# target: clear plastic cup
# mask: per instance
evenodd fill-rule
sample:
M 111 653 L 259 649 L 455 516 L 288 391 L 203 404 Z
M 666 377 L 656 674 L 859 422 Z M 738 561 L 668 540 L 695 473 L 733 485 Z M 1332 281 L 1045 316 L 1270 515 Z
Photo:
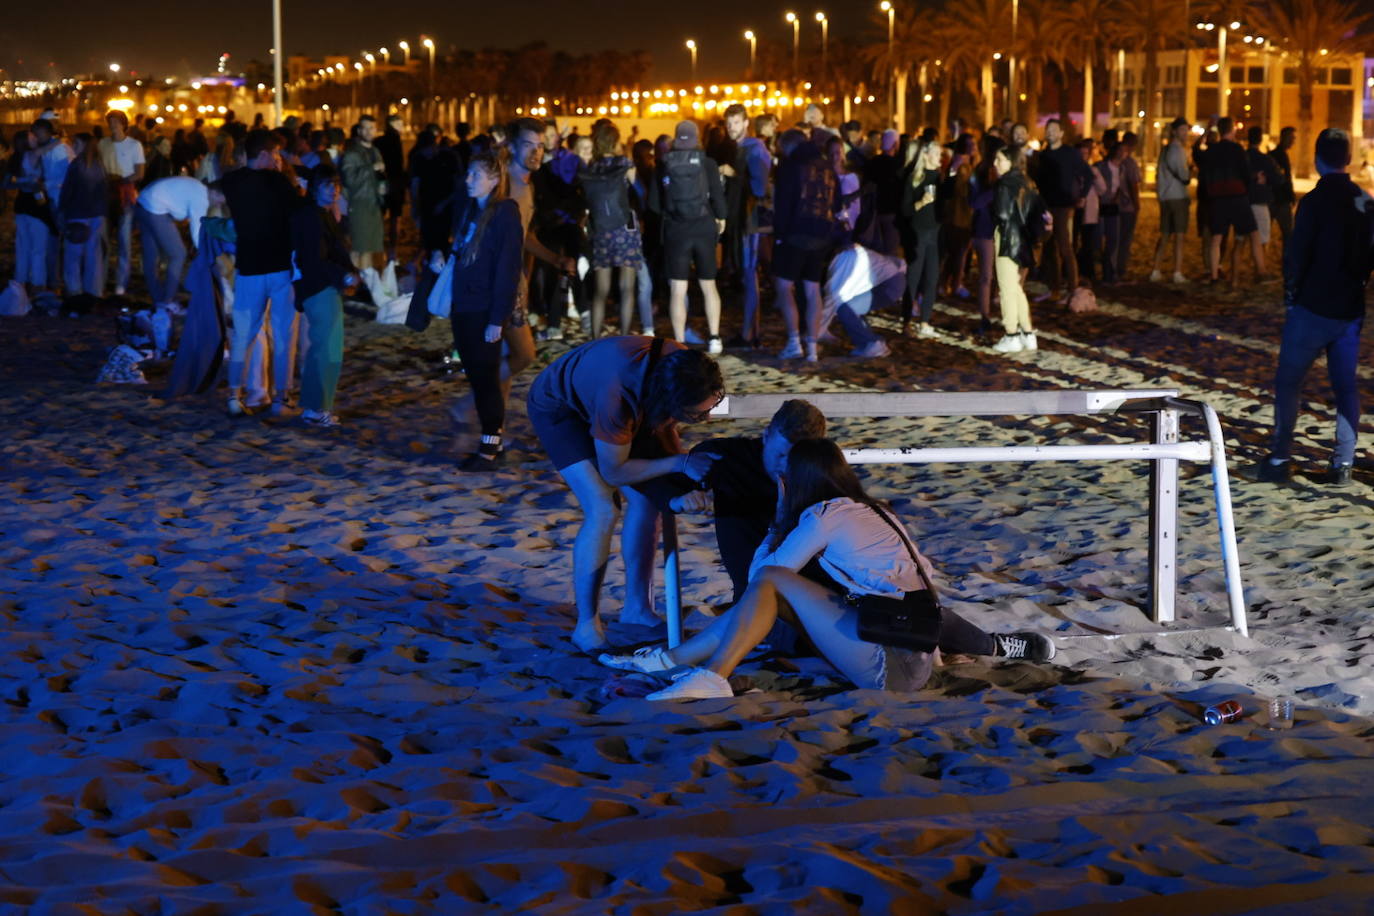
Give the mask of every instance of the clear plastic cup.
M 1274 698 L 1269 701 L 1268 706 L 1269 715 L 1267 727 L 1276 730 L 1287 730 L 1293 727 L 1293 716 L 1294 712 L 1293 701 L 1289 698 Z

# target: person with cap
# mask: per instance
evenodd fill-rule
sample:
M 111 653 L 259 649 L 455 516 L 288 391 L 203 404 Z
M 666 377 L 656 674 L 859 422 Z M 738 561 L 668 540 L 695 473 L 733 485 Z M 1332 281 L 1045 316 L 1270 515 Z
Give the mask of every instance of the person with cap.
M 1182 270 L 1184 238 L 1189 224 L 1189 202 L 1188 187 L 1192 176 L 1186 144 L 1191 126 L 1186 118 L 1178 117 L 1171 122 L 1169 129 L 1169 143 L 1161 150 L 1157 166 L 1157 193 L 1160 215 L 1160 233 L 1150 277 L 1151 282 L 1162 282 L 1164 275 L 1160 268 L 1172 239 L 1174 267 L 1172 277 L 1174 284 L 1184 284 L 1188 281 Z
M 727 212 L 724 188 L 717 163 L 702 152 L 697 124 L 686 119 L 676 126 L 672 148 L 660 161 L 650 203 L 651 208 L 662 214 L 664 263 L 670 290 L 669 311 L 675 340 L 686 342 L 687 295 L 693 264 L 702 294 L 708 327 L 708 353 L 717 354 L 723 350 L 720 334 L 721 301 L 716 284 L 717 267 L 716 244 L 725 227 Z
M 878 153 L 864 162 L 864 180 L 875 187 L 877 231 L 881 244 L 881 253 L 889 255 L 901 255 L 901 243 L 897 223 L 898 209 L 902 192 L 902 164 L 896 156 L 901 136 L 894 128 L 882 132 Z

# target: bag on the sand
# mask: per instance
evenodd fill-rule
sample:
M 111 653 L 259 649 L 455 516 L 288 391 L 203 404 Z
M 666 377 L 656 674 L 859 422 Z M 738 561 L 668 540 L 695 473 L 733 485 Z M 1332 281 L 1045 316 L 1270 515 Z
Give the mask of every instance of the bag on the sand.
M 857 635 L 864 640 L 886 646 L 925 652 L 933 651 L 937 647 L 940 633 L 942 609 L 936 592 L 905 532 L 881 510 L 875 508 L 875 512 L 896 531 L 909 552 L 925 587 L 921 591 L 907 592 L 901 599 L 870 595 L 850 595 L 845 599 L 858 613 Z
M 1069 298 L 1069 308 L 1071 312 L 1076 313 L 1095 311 L 1098 307 L 1094 292 L 1086 287 L 1080 286 L 1073 291 Z
M 0 316 L 19 317 L 26 315 L 31 311 L 32 306 L 22 283 L 12 279 L 0 294 Z
M 114 349 L 97 377 L 97 383 L 127 384 L 148 384 L 138 364 L 149 358 L 149 354 L 122 343 Z

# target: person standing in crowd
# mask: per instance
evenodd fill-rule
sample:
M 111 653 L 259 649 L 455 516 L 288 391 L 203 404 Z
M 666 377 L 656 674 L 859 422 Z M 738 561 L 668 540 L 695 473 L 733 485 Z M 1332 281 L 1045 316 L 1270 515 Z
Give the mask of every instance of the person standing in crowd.
M 116 110 L 107 113 L 105 121 L 111 135 L 99 141 L 99 149 L 109 185 L 110 223 L 116 239 L 117 251 L 114 295 L 125 296 L 131 268 L 133 225 L 138 184 L 142 181 L 146 162 L 143 146 L 139 141 L 128 134 L 128 119 L 124 112 Z
M 564 135 L 554 123 L 544 123 L 542 132 L 543 159 L 531 178 L 534 191 L 534 213 L 530 231 L 543 248 L 555 254 L 559 260 L 552 261 L 540 259 L 533 266 L 530 279 L 530 305 L 541 318 L 550 339 L 566 313 L 570 293 L 574 307 L 590 321 L 590 308 L 585 285 L 576 264 L 587 252 L 586 222 L 588 213 L 587 204 L 577 177 L 582 161 L 576 154 L 562 147 Z M 574 267 L 566 270 L 558 266 L 564 259 Z
M 59 265 L 63 220 L 59 205 L 60 196 L 69 165 L 74 155 L 72 149 L 56 132 L 56 120 L 39 117 L 31 128 L 35 138 L 36 150 L 42 173 L 42 187 L 50 213 L 52 230 L 49 236 L 46 252 L 46 272 L 49 283 L 54 287 L 58 286 L 60 278 Z
M 1099 209 L 1100 232 L 1102 241 L 1101 247 L 1092 251 L 1092 257 L 1100 260 L 1103 271 L 1102 283 L 1110 285 L 1118 283 L 1118 253 L 1121 235 L 1121 200 L 1124 193 L 1123 180 L 1125 149 L 1123 144 L 1104 137 L 1104 156 L 1095 166 L 1104 186 L 1099 189 L 1101 203 Z
M 1225 116 L 1217 121 L 1218 140 L 1208 145 L 1200 157 L 1201 171 L 1200 183 L 1205 187 L 1209 213 L 1209 227 L 1211 235 L 1209 262 L 1211 284 L 1221 281 L 1220 269 L 1222 240 L 1228 230 L 1233 230 L 1236 237 L 1231 253 L 1231 280 L 1234 284 L 1238 250 L 1242 239 L 1249 240 L 1257 280 L 1264 279 L 1263 252 L 1248 194 L 1254 180 L 1245 150 L 1235 140 L 1235 128 L 1233 120 Z
M 466 175 L 467 203 L 457 222 L 452 256 L 456 258 L 452 279 L 453 287 L 450 317 L 454 342 L 471 386 L 481 430 L 480 447 L 458 466 L 465 471 L 491 471 L 502 463 L 506 400 L 501 381 L 503 331 L 513 312 L 520 275 L 524 236 L 518 205 L 508 197 L 509 181 L 501 162 L 491 152 L 473 156 Z
M 104 294 L 106 264 L 104 234 L 104 221 L 108 208 L 105 173 L 94 137 L 88 133 L 76 134 L 74 147 L 75 155 L 66 172 L 57 209 L 62 213 L 65 246 L 63 262 L 65 292 L 68 298 L 81 295 L 100 298 Z
M 1076 215 L 1082 219 L 1076 235 L 1079 241 L 1078 260 L 1081 279 L 1090 285 L 1096 280 L 1096 264 L 1103 251 L 1103 244 L 1101 221 L 1102 198 L 1107 191 L 1107 181 L 1102 170 L 1094 167 L 1092 171 L 1093 180 Z M 1085 137 L 1077 143 L 1077 147 L 1085 162 L 1091 162 L 1095 144 L 1094 140 Z
M 191 176 L 169 176 L 146 185 L 141 192 L 136 207 L 136 220 L 141 236 L 144 278 L 155 309 L 164 310 L 175 307 L 187 254 L 177 223 L 184 220 L 188 223 L 193 246 L 198 246 L 200 225 L 212 202 L 223 203 L 220 191 L 208 189 L 206 185 Z M 158 265 L 164 259 L 166 263 L 165 280 L 159 282 Z
M 385 179 L 385 165 L 380 152 L 373 143 L 377 135 L 376 119 L 369 115 L 362 115 L 353 129 L 353 136 L 342 155 L 339 167 L 347 202 L 348 226 L 354 265 L 361 271 L 373 267 L 373 257 L 384 252 L 384 240 L 382 206 L 387 187 Z
M 1291 447 L 1303 382 L 1310 367 L 1321 354 L 1325 354 L 1336 407 L 1336 440 L 1328 471 L 1328 482 L 1338 486 L 1350 483 L 1360 421 L 1359 387 L 1360 337 L 1366 310 L 1365 289 L 1374 261 L 1374 201 L 1352 181 L 1347 172 L 1351 159 L 1351 137 L 1346 131 L 1330 128 L 1323 130 L 1315 142 L 1315 166 L 1320 177 L 1314 189 L 1306 194 L 1298 206 L 1294 228 L 1284 255 L 1284 299 L 1286 312 L 1275 382 L 1274 427 L 1269 454 L 1256 469 L 1259 481 L 1280 483 L 1291 476 Z
M 1135 132 L 1127 131 L 1121 137 L 1120 146 L 1122 150 L 1120 161 L 1120 189 L 1118 194 L 1119 222 L 1115 261 L 1115 275 L 1118 283 L 1128 281 L 1130 256 L 1140 207 L 1140 187 L 1143 179 L 1138 161 L 1134 156 L 1138 141 Z
M 171 142 L 164 136 L 154 135 L 150 144 L 144 174 L 139 186 L 141 190 L 153 182 L 177 174 L 172 158 Z
M 978 258 L 978 302 L 980 318 L 978 337 L 986 343 L 992 332 L 991 308 L 992 291 L 997 253 L 995 241 L 996 219 L 993 210 L 998 175 L 994 166 L 995 154 L 1006 144 L 996 136 L 986 135 L 982 139 L 981 157 L 970 182 L 970 201 L 972 213 L 972 243 Z
M 694 266 L 703 298 L 708 328 L 707 349 L 713 355 L 723 351 L 720 333 L 721 302 L 716 283 L 717 269 L 716 244 L 725 227 L 726 205 L 718 164 L 701 151 L 697 124 L 686 119 L 677 125 L 672 148 L 660 162 L 655 186 L 658 197 L 658 209 L 663 215 L 664 260 L 669 287 L 669 315 L 676 341 L 688 342 L 686 321 L 688 288 Z
M 398 112 L 387 116 L 385 131 L 375 139 L 374 145 L 380 154 L 384 165 L 385 187 L 384 202 L 386 233 L 386 248 L 389 258 L 395 257 L 399 219 L 404 208 L 407 183 L 405 158 L 403 152 L 401 131 L 405 121 Z
M 1161 269 L 1171 243 L 1173 262 L 1172 282 L 1182 285 L 1188 281 L 1182 270 L 1184 241 L 1189 223 L 1189 202 L 1188 187 L 1192 178 L 1188 154 L 1185 146 L 1190 129 L 1188 120 L 1180 116 L 1170 123 L 1168 144 L 1161 150 L 1156 170 L 1160 220 L 1160 237 L 1156 247 L 1150 281 L 1159 283 L 1165 278 Z
M 786 345 L 779 355 L 781 359 L 805 358 L 808 362 L 818 362 L 818 342 L 822 312 L 820 284 L 824 280 L 838 224 L 835 217 L 838 201 L 836 177 L 819 148 L 800 129 L 789 129 L 779 139 L 780 163 L 776 172 L 773 267 L 777 307 L 783 314 L 787 335 Z M 804 349 L 796 291 L 798 282 L 802 285 L 804 299 L 805 345 Z
M 290 219 L 291 243 L 298 277 L 293 282 L 295 307 L 305 318 L 307 341 L 301 375 L 302 422 L 312 426 L 331 428 L 340 425 L 334 406 L 342 362 L 344 332 L 341 290 L 357 282 L 340 219 L 341 188 L 337 171 L 330 163 L 320 163 L 310 174 L 307 199 L 293 209 Z
M 838 224 L 834 241 L 834 248 L 847 247 L 854 239 L 855 229 L 858 224 L 862 208 L 861 191 L 861 177 L 852 167 L 852 159 L 848 156 L 845 143 L 838 138 L 832 138 L 825 145 L 826 157 L 836 178 L 837 207 L 836 218 Z
M 291 214 L 298 202 L 297 189 L 282 171 L 277 138 L 267 130 L 258 130 L 248 133 L 244 145 L 246 167 L 230 171 L 220 182 L 236 236 L 236 271 L 234 283 L 233 329 L 228 367 L 229 396 L 227 410 L 231 417 L 245 414 L 242 396 L 247 351 L 262 328 L 265 314 L 269 318 L 272 332 L 272 375 L 275 389 L 271 405 L 271 415 L 282 416 L 293 377 L 297 316 L 292 297 L 292 257 Z
M 953 142 L 953 155 L 944 173 L 937 193 L 938 207 L 937 217 L 941 223 L 942 241 L 941 287 L 948 295 L 966 299 L 970 296 L 964 282 L 972 237 L 971 180 L 975 164 L 975 142 L 972 134 L 962 134 Z
M 1287 151 L 1296 143 L 1296 128 L 1289 126 L 1281 128 L 1278 144 L 1268 152 L 1278 172 L 1279 180 L 1273 189 L 1272 217 L 1279 225 L 1283 245 L 1285 250 L 1293 228 L 1293 209 L 1296 200 L 1291 162 Z
M 7 183 L 18 187 L 15 200 L 16 228 L 15 237 L 16 259 L 15 280 L 26 286 L 30 296 L 46 289 L 48 282 L 46 262 L 49 240 L 54 232 L 51 210 L 42 186 L 42 165 L 37 149 L 37 135 L 32 129 L 15 133 Z
M 640 232 L 630 200 L 629 188 L 635 177 L 633 163 L 620 152 L 620 132 L 610 121 L 597 123 L 592 136 L 592 162 L 578 173 L 589 211 L 594 285 L 591 308 L 591 338 L 595 339 L 601 336 L 613 271 L 618 280 L 620 307 L 620 334 L 629 334 L 635 305 L 635 281 L 643 261 Z M 652 309 L 641 313 L 641 323 L 645 333 L 653 333 Z
M 816 103 L 809 103 L 804 111 L 803 121 L 809 140 L 819 149 L 824 149 L 824 144 L 832 137 L 838 136 L 837 131 L 825 125 L 824 112 L 820 105 Z
M 1036 182 L 1053 219 L 1053 235 L 1047 238 L 1042 264 L 1044 279 L 1052 296 L 1057 289 L 1062 289 L 1062 301 L 1066 302 L 1079 284 L 1073 233 L 1073 214 L 1092 179 L 1090 168 L 1083 160 L 1077 149 L 1065 144 L 1062 123 L 1056 118 L 1050 118 L 1045 125 L 1046 147 L 1038 154 Z M 1021 159 L 1025 155 L 1023 146 L 1020 152 Z
M 877 235 L 880 240 L 880 252 L 887 255 L 901 255 L 900 235 L 897 227 L 898 211 L 902 194 L 902 164 L 898 158 L 900 134 L 896 130 L 888 129 L 881 134 L 878 153 L 867 160 L 864 169 L 864 180 L 873 186 L 876 202 Z
M 455 217 L 455 209 L 459 198 L 458 181 L 461 163 L 452 148 L 440 146 L 436 132 L 427 127 L 419 136 L 410 156 L 410 183 L 412 207 L 419 230 L 421 247 L 425 258 L 444 249 Z
M 903 318 L 903 335 L 907 334 L 912 316 L 910 310 L 919 302 L 919 319 L 916 330 L 917 337 L 937 338 L 948 336 L 933 326 L 931 320 L 937 295 L 940 270 L 940 249 L 939 190 L 941 183 L 942 147 L 933 141 L 918 147 L 909 180 L 905 182 L 900 212 L 908 220 L 914 247 L 907 269 L 907 311 Z
M 1035 236 L 1041 233 L 1043 224 L 1053 228 L 1053 211 L 1047 209 L 1025 172 L 1025 148 L 1012 146 L 999 149 L 994 157 L 994 167 L 998 175 L 994 205 L 996 224 L 995 242 L 997 254 L 996 270 L 1005 336 L 992 347 L 998 353 L 1011 353 L 1037 349 L 1038 343 L 1031 320 L 1029 305 L 1023 286 L 1023 274 L 1033 264 Z
M 736 251 L 735 261 L 740 267 L 740 277 L 743 290 L 743 322 L 741 332 L 730 341 L 730 346 L 756 348 L 760 343 L 759 282 L 760 245 L 763 235 L 770 229 L 766 204 L 772 163 L 770 154 L 760 138 L 750 135 L 750 119 L 743 104 L 735 103 L 726 108 L 725 128 L 736 149 L 733 163 L 719 165 L 724 178 L 727 209 L 726 244 Z
M 1261 250 L 1266 253 L 1271 236 L 1272 211 L 1275 198 L 1275 187 L 1281 183 L 1282 179 L 1274 160 L 1262 150 L 1263 140 L 1263 130 L 1258 125 L 1247 129 L 1247 160 L 1252 180 L 1248 197 L 1255 220 L 1257 236 Z
M 580 651 L 590 652 L 606 645 L 599 607 L 620 500 L 628 506 L 620 540 L 626 571 L 625 603 L 619 619 L 625 623 L 656 626 L 661 622 L 652 609 L 653 556 L 659 511 L 648 495 L 635 486 L 669 474 L 683 474 L 697 483 L 705 479 L 716 457 L 704 452 L 686 453 L 680 441 L 679 425 L 704 422 L 725 394 L 719 366 L 707 355 L 659 337 L 623 336 L 592 341 L 567 352 L 544 369 L 532 383 L 528 397 L 529 418 L 553 465 L 571 489 L 584 516 L 573 547 L 573 584 L 578 621 L 571 638 Z
M 536 206 L 531 176 L 539 167 L 543 152 L 539 139 L 542 125 L 533 119 L 523 118 L 512 123 L 507 132 L 509 195 L 516 202 L 520 215 L 523 238 L 524 266 L 517 284 L 515 301 L 510 316 L 503 329 L 505 354 L 501 370 L 501 387 L 503 402 L 508 404 L 514 377 L 533 363 L 535 356 L 534 339 L 528 316 L 529 266 L 531 258 L 559 264 L 570 273 L 575 272 L 577 264 L 568 258 L 560 259 L 536 240 L 530 228 Z
M 656 185 L 657 168 L 653 142 L 646 139 L 634 142 L 631 152 L 634 171 L 630 187 L 631 204 L 635 212 L 639 227 L 643 257 L 636 278 L 637 297 L 641 316 L 654 317 L 654 290 L 660 290 L 667 284 L 663 274 L 662 251 L 662 225 L 661 214 L 650 206 L 651 199 L 657 200 Z M 648 334 L 653 328 L 652 320 L 643 329 Z

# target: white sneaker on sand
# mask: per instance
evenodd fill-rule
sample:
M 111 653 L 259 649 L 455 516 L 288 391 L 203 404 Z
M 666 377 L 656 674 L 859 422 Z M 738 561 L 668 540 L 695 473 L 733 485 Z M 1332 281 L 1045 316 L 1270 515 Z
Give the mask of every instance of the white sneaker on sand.
M 1163 281 L 1164 276 L 1162 272 L 1156 269 L 1152 271 L 1149 277 L 1150 282 L 1158 283 Z
M 855 348 L 850 352 L 850 357 L 862 359 L 889 357 L 891 352 L 889 347 L 884 340 L 876 337 L 873 341 L 863 347 Z
M 328 411 L 316 411 L 307 409 L 302 412 L 301 419 L 305 424 L 322 428 L 336 428 L 342 424 L 336 415 Z
M 1175 272 L 1173 275 L 1172 280 L 1174 284 L 1183 285 L 1189 282 L 1188 278 L 1180 272 Z
M 647 695 L 645 699 L 653 701 L 711 698 L 733 698 L 733 692 L 727 680 L 711 670 L 704 668 L 692 668 L 675 678 L 673 683 L 664 689 Z
M 779 352 L 778 357 L 782 359 L 797 359 L 803 357 L 803 349 L 799 338 L 789 338 L 783 350 Z
M 917 328 L 917 337 L 924 338 L 944 338 L 948 336 L 946 333 L 938 329 L 931 324 L 926 322 L 921 322 Z
M 724 348 L 721 338 L 717 335 L 712 335 L 707 342 L 707 350 L 708 354 L 715 355 L 721 354 Z
M 604 666 L 620 670 L 635 671 L 650 674 L 667 671 L 679 666 L 673 662 L 666 649 L 660 646 L 645 646 L 628 655 L 614 655 L 606 652 L 598 656 L 598 662 Z
M 1035 333 L 1032 331 L 1030 332 L 1022 332 L 1020 336 L 1023 350 L 1028 351 L 1032 351 L 1038 349 L 1038 341 Z
M 818 362 L 818 345 L 816 341 L 807 341 L 805 347 L 805 358 L 807 362 L 814 363 Z
M 244 415 L 245 411 L 243 404 L 240 398 L 236 397 L 229 397 L 227 404 L 227 412 L 230 417 L 239 417 Z
M 993 352 L 1004 353 L 1012 353 L 1021 352 L 1024 348 L 1024 343 L 1020 334 L 1005 334 L 997 343 L 992 346 Z

